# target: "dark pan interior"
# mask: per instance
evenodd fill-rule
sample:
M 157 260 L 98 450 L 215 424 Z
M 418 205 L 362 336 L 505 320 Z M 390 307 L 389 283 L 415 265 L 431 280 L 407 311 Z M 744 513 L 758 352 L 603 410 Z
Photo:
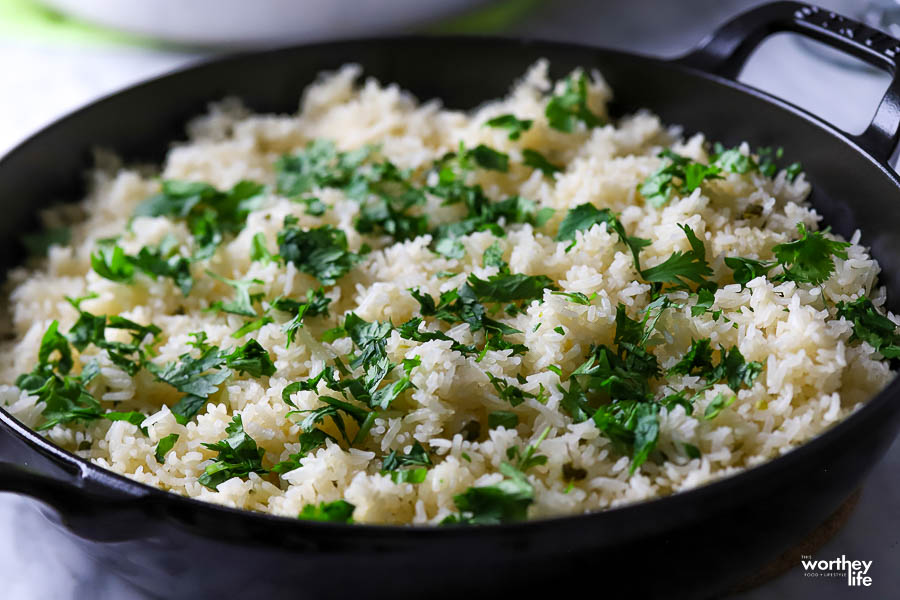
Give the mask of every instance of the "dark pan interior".
M 894 437 L 899 414 L 886 395 L 897 393 L 893 384 L 877 401 L 817 441 L 770 464 L 696 491 L 603 514 L 474 531 L 423 531 L 305 526 L 285 527 L 285 521 L 205 508 L 198 503 L 176 498 L 142 514 L 152 521 L 112 546 L 84 540 L 85 550 L 138 584 L 171 595 L 227 593 L 252 582 L 258 593 L 294 589 L 297 596 L 334 597 L 334 589 L 352 589 L 352 581 L 365 582 L 374 596 L 536 591 L 556 580 L 555 593 L 598 576 L 597 590 L 626 590 L 631 597 L 691 596 L 723 589 L 817 525 L 843 501 Z M 0 162 L 0 192 L 6 216 L 0 224 L 4 268 L 20 261 L 19 234 L 34 227 L 36 210 L 53 202 L 79 199 L 92 147 L 112 148 L 129 160 L 160 160 L 172 140 L 184 139 L 183 124 L 213 100 L 236 95 L 257 112 L 295 112 L 301 91 L 321 72 L 354 61 L 383 82 L 396 82 L 422 99 L 441 97 L 449 108 L 470 108 L 505 93 L 537 58 L 550 59 L 552 77 L 561 77 L 575 67 L 600 70 L 615 91 L 614 115 L 646 107 L 659 114 L 666 123 L 683 125 L 687 134 L 698 130 L 729 145 L 746 139 L 754 146 L 783 145 L 786 157 L 802 161 L 814 186 L 813 202 L 837 232 L 849 236 L 858 227 L 884 269 L 883 278 L 895 309 L 900 298 L 900 237 L 893 224 L 900 222 L 900 194 L 895 176 L 877 161 L 859 151 L 836 131 L 740 87 L 660 61 L 609 51 L 567 45 L 481 39 L 409 39 L 326 44 L 229 59 L 147 83 L 97 103 L 30 139 Z

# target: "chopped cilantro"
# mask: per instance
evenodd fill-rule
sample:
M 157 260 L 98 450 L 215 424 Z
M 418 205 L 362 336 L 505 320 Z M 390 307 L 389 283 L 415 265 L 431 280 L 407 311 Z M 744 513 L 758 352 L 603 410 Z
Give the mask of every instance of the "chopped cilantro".
M 518 140 L 522 133 L 530 129 L 533 123 L 531 119 L 523 120 L 519 119 L 511 114 L 505 114 L 492 118 L 486 122 L 485 126 L 496 128 L 502 128 L 508 130 L 508 139 L 513 140 Z
M 264 282 L 258 279 L 234 280 L 223 277 L 207 269 L 206 273 L 210 276 L 234 288 L 235 290 L 235 296 L 233 300 L 229 301 L 217 301 L 210 306 L 210 309 L 242 316 L 255 317 L 259 316 L 252 305 L 261 299 L 262 294 L 250 294 L 249 289 L 256 285 L 262 285 Z
M 785 280 L 814 285 L 819 285 L 828 279 L 834 271 L 834 256 L 846 260 L 848 256 L 846 250 L 850 243 L 831 240 L 825 237 L 822 232 L 817 231 L 813 232 L 808 231 L 803 223 L 799 222 L 796 227 L 802 238 L 795 241 L 774 246 L 772 250 L 777 260 L 785 270 L 781 277 Z
M 306 504 L 297 518 L 304 520 L 344 523 L 353 523 L 352 516 L 355 506 L 352 504 L 343 500 L 339 500 L 331 502 L 323 502 L 318 505 Z
M 599 296 L 598 292 L 594 292 L 590 297 L 581 292 L 569 292 L 555 291 L 551 294 L 567 297 L 569 301 L 573 303 L 587 306 L 591 305 L 593 299 Z
M 477 146 L 467 151 L 467 157 L 480 167 L 484 169 L 502 172 L 507 172 L 509 168 L 509 159 L 507 154 L 495 150 L 483 144 Z
M 329 314 L 328 307 L 332 300 L 324 295 L 324 289 L 320 287 L 315 290 L 311 289 L 307 290 L 305 301 L 299 301 L 288 298 L 280 297 L 272 301 L 271 305 L 272 309 L 292 314 L 293 318 L 283 326 L 287 341 L 286 347 L 293 343 L 297 332 L 303 325 L 303 321 L 306 317 L 325 316 Z
M 508 264 L 503 259 L 503 250 L 497 241 L 495 241 L 483 252 L 482 262 L 482 266 L 487 267 L 495 266 L 502 272 L 508 272 Z
M 552 177 L 555 173 L 560 172 L 562 168 L 552 163 L 538 151 L 531 149 L 524 149 L 522 152 L 523 158 L 523 162 L 525 165 L 541 171 L 545 176 Z
M 123 249 L 117 244 L 101 244 L 96 252 L 91 254 L 91 265 L 94 271 L 99 275 L 111 281 L 122 283 L 132 283 L 134 274 L 134 266 L 129 260 Z
M 165 464 L 165 455 L 172 449 L 179 438 L 179 434 L 175 433 L 172 433 L 160 439 L 156 446 L 154 455 L 156 460 L 159 464 Z
M 713 272 L 705 258 L 705 246 L 688 225 L 679 224 L 690 244 L 691 250 L 687 252 L 676 251 L 665 261 L 655 266 L 642 270 L 641 274 L 644 280 L 652 283 L 671 284 L 678 288 L 690 288 L 689 281 L 702 285 L 707 284 L 706 277 L 712 276 Z
M 641 195 L 655 207 L 661 207 L 669 201 L 673 190 L 683 195 L 689 194 L 699 187 L 705 180 L 721 179 L 721 167 L 714 165 L 705 165 L 695 162 L 668 149 L 660 152 L 659 157 L 667 160 L 659 169 L 649 176 L 639 188 Z
M 235 234 L 243 228 L 248 214 L 260 205 L 264 188 L 262 184 L 249 181 L 240 181 L 227 191 L 220 191 L 206 183 L 174 180 L 167 180 L 162 183 L 162 192 L 149 198 L 137 207 L 134 216 L 167 217 L 186 220 L 189 229 L 194 239 L 194 258 L 199 259 L 210 258 L 226 234 Z
M 514 429 L 519 424 L 519 417 L 515 412 L 498 410 L 490 412 L 488 416 L 488 426 L 491 430 L 502 426 L 503 427 L 510 430 Z
M 259 262 L 266 264 L 276 262 L 275 257 L 268 251 L 265 234 L 261 232 L 257 232 L 253 237 L 251 243 L 250 259 L 254 262 Z
M 528 508 L 534 501 L 534 490 L 523 471 L 534 465 L 546 463 L 546 457 L 533 456 L 535 450 L 550 429 L 548 427 L 535 444 L 529 445 L 516 466 L 503 461 L 500 466 L 500 472 L 504 475 L 504 479 L 498 483 L 489 486 L 471 487 L 465 492 L 454 496 L 454 502 L 460 513 L 449 516 L 442 521 L 441 525 L 463 524 L 484 525 L 526 520 Z
M 483 280 L 472 274 L 467 279 L 467 284 L 481 302 L 500 302 L 529 301 L 542 298 L 544 289 L 556 289 L 549 277 L 542 275 L 532 276 L 521 274 L 499 273 L 489 277 L 487 280 Z
M 900 358 L 900 337 L 897 333 L 897 326 L 891 320 L 879 313 L 869 298 L 863 296 L 852 302 L 838 302 L 837 307 L 837 316 L 845 319 L 853 324 L 853 333 L 850 340 L 859 340 L 867 343 L 883 356 L 890 359 Z
M 591 111 L 587 103 L 587 78 L 583 73 L 578 75 L 572 74 L 567 78 L 562 92 L 551 97 L 545 108 L 545 115 L 551 128 L 568 133 L 573 132 L 578 122 L 583 122 L 589 129 L 603 124 L 603 120 Z
M 317 188 L 331 187 L 340 189 L 351 185 L 358 170 L 373 152 L 373 148 L 367 147 L 348 152 L 339 152 L 332 141 L 317 139 L 308 144 L 305 148 L 291 155 L 282 156 L 276 163 L 275 167 L 277 176 L 276 185 L 278 193 L 292 198 Z
M 204 473 L 197 479 L 200 484 L 216 492 L 218 485 L 235 477 L 245 478 L 251 473 L 266 474 L 268 471 L 262 467 L 262 459 L 265 453 L 264 449 L 258 447 L 254 439 L 245 432 L 243 425 L 241 415 L 235 414 L 226 429 L 227 438 L 213 444 L 203 443 L 203 446 L 218 453 L 206 467 Z
M 609 231 L 615 231 L 619 238 L 631 251 L 635 268 L 640 272 L 639 254 L 644 247 L 650 244 L 649 240 L 633 236 L 628 236 L 622 224 L 608 208 L 598 209 L 589 203 L 584 203 L 571 209 L 561 223 L 556 238 L 560 241 L 570 240 L 574 241 L 576 237 L 576 232 L 588 230 L 596 224 L 605 223 Z
M 731 395 L 727 396 L 723 394 L 719 393 L 715 397 L 707 406 L 704 412 L 704 419 L 711 420 L 718 416 L 720 412 L 734 403 L 737 399 L 735 395 Z
M 286 223 L 284 229 L 278 234 L 279 252 L 285 261 L 292 262 L 299 270 L 315 277 L 324 285 L 332 285 L 363 259 L 363 255 L 349 252 L 345 232 L 330 225 L 326 225 L 305 231 Z
M 777 264 L 773 262 L 768 262 L 739 257 L 724 257 L 725 264 L 733 270 L 733 275 L 735 282 L 740 284 L 742 288 L 752 280 L 758 277 L 767 275 L 770 270 Z

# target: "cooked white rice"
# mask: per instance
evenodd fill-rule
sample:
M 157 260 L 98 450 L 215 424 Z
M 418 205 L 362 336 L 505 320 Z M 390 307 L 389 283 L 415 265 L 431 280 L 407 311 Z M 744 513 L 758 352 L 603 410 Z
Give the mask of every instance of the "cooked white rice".
M 146 437 L 132 423 L 100 421 L 56 426 L 45 433 L 52 441 L 104 467 L 150 485 L 211 502 L 294 517 L 307 505 L 343 499 L 355 505 L 355 522 L 435 524 L 456 511 L 453 495 L 501 480 L 498 468 L 512 446 L 523 448 L 550 427 L 538 450 L 549 460 L 527 471 L 536 493 L 531 518 L 594 511 L 690 489 L 772 459 L 831 427 L 886 385 L 893 373 L 868 344 L 849 343 L 853 326 L 822 307 L 866 295 L 883 305 L 883 291 L 875 286 L 879 267 L 853 235 L 846 260 L 836 259 L 836 273 L 819 288 L 757 278 L 741 290 L 722 261 L 727 256 L 769 259 L 772 246 L 795 239 L 797 222 L 817 230 L 820 217 L 805 201 L 811 187 L 806 179 L 730 173 L 658 209 L 647 205 L 636 189 L 662 162 L 656 155 L 664 147 L 705 163 L 708 159 L 702 134 L 686 139 L 646 111 L 604 126 L 565 133 L 549 128 L 544 113 L 548 90 L 547 65 L 539 62 L 508 96 L 468 113 L 443 109 L 437 100 L 421 104 L 397 87 L 368 80 L 357 87 L 358 68 L 346 67 L 307 89 L 298 115 L 252 115 L 235 100 L 220 102 L 189 126 L 190 139 L 171 148 L 161 172 L 162 178 L 204 181 L 224 190 L 243 178 L 273 184 L 275 159 L 318 138 L 332 139 L 342 151 L 374 144 L 400 168 L 423 171 L 445 153 L 482 143 L 510 154 L 510 172 L 475 170 L 471 176 L 494 201 L 517 194 L 558 210 L 545 226 L 512 225 L 503 239 L 484 231 L 464 237 L 465 258 L 448 259 L 431 252 L 429 235 L 402 243 L 358 234 L 352 222 L 360 206 L 334 189 L 315 194 L 331 207 L 321 218 L 305 214 L 303 205 L 270 192 L 239 234 L 225 241 L 213 257 L 194 264 L 195 288 L 185 299 L 170 279 L 137 276 L 133 285 L 116 284 L 93 273 L 89 257 L 99 239 L 122 235 L 120 243 L 129 254 L 174 233 L 188 256 L 191 236 L 183 223 L 160 217 L 129 220 L 136 206 L 160 188 L 152 171 L 125 167 L 102 156 L 81 209 L 59 208 L 44 215 L 48 225 L 72 223 L 72 244 L 52 247 L 46 260 L 11 272 L 10 311 L 14 337 L 0 352 L 0 403 L 30 427 L 40 423 L 43 406 L 12 383 L 34 367 L 42 335 L 55 318 L 65 333 L 79 315 L 63 298 L 97 293 L 81 307 L 94 314 L 119 315 L 163 328 L 154 363 L 163 365 L 190 351 L 191 332 L 205 331 L 211 344 L 230 349 L 253 337 L 270 352 L 278 371 L 271 377 L 232 376 L 188 425 L 177 425 L 170 408 L 182 395 L 144 370 L 130 378 L 94 346 L 76 355 L 75 373 L 91 358 L 98 358 L 103 371 L 92 386 L 105 408 L 146 413 Z M 281 389 L 319 372 L 324 364 L 353 350 L 349 338 L 323 344 L 319 336 L 353 310 L 364 319 L 402 323 L 420 313 L 409 287 L 435 295 L 463 284 L 466 274 L 491 275 L 498 269 L 482 266 L 482 253 L 497 239 L 513 273 L 549 276 L 560 290 L 597 295 L 588 307 L 547 292 L 523 313 L 503 320 L 525 333 L 512 338 L 529 346 L 525 356 L 490 350 L 481 362 L 450 350 L 448 341 L 411 342 L 392 332 L 386 348 L 393 363 L 419 355 L 422 365 L 412 371 L 413 389 L 377 420 L 366 443 L 349 450 L 330 442 L 283 476 L 271 474 L 229 479 L 214 492 L 197 482 L 214 453 L 201 444 L 221 441 L 233 414 L 241 413 L 245 429 L 265 451 L 266 468 L 298 451 L 299 416 L 288 416 Z M 687 224 L 703 239 L 718 288 L 714 306 L 726 318 L 692 317 L 686 291 L 670 295 L 686 306 L 666 311 L 658 326 L 667 339 L 653 348 L 664 369 L 675 363 L 695 339 L 710 337 L 714 347 L 736 345 L 746 359 L 763 363 L 761 376 L 715 419 L 703 419 L 704 407 L 728 387 L 718 384 L 698 399 L 692 417 L 681 407 L 661 411 L 658 453 L 629 476 L 630 457 L 617 452 L 590 420 L 576 424 L 560 407 L 559 376 L 547 366 L 558 365 L 566 374 L 582 363 L 592 344 L 612 344 L 617 304 L 623 303 L 633 316 L 650 302 L 650 286 L 639 279 L 627 249 L 603 224 L 578 234 L 576 246 L 553 240 L 567 209 L 587 202 L 614 210 L 630 234 L 653 240 L 641 255 L 643 265 L 655 265 L 688 246 L 679 224 Z M 232 290 L 204 273 L 206 268 L 231 279 L 257 278 L 265 282 L 250 291 L 299 298 L 319 283 L 292 266 L 250 262 L 251 238 L 261 231 L 273 245 L 285 215 L 295 215 L 301 228 L 330 223 L 345 230 L 352 251 L 367 243 L 376 249 L 326 293 L 333 298 L 330 317 L 310 320 L 289 349 L 279 321 L 237 340 L 229 337 L 245 320 L 205 309 Z M 415 440 L 426 446 L 435 462 L 422 484 L 396 483 L 380 473 L 381 458 L 391 450 L 408 451 Z M 547 403 L 529 399 L 514 409 L 498 397 L 485 372 L 511 379 L 522 372 L 526 391 L 548 390 Z M 482 126 L 486 120 L 508 112 L 535 123 L 519 140 L 510 141 L 505 130 Z M 522 148 L 536 148 L 565 169 L 552 178 L 522 165 Z M 595 72 L 588 88 L 591 109 L 603 116 L 611 91 Z M 486 429 L 488 411 L 511 410 L 520 418 L 516 429 Z M 426 211 L 433 223 L 459 218 L 461 209 L 430 198 Z M 162 465 L 153 457 L 157 441 L 174 432 L 180 437 Z M 473 419 L 482 422 L 482 441 L 465 441 L 460 429 Z M 696 377 L 676 377 L 664 382 L 673 390 L 699 388 Z M 300 392 L 293 399 L 302 410 L 321 406 L 314 393 Z M 477 339 L 462 323 L 447 332 L 465 344 Z M 561 472 L 564 465 L 585 471 L 585 477 L 569 482 Z M 751 203 L 763 207 L 760 215 L 741 218 Z M 701 458 L 688 458 L 685 442 L 700 449 Z

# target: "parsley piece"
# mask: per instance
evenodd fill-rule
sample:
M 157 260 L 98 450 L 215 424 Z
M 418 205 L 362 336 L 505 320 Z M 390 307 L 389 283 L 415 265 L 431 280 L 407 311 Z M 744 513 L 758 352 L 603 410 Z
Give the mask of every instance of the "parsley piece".
M 679 224 L 690 244 L 691 250 L 687 252 L 676 251 L 662 263 L 641 271 L 642 278 L 647 282 L 663 284 L 672 284 L 677 288 L 690 288 L 689 281 L 702 285 L 708 284 L 706 278 L 714 274 L 705 257 L 705 246 L 688 225 Z
M 523 472 L 507 462 L 501 462 L 500 471 L 504 476 L 503 480 L 493 486 L 471 487 L 465 492 L 454 496 L 454 502 L 460 513 L 456 515 L 450 515 L 441 522 L 442 525 L 461 524 L 484 525 L 526 520 L 528 508 L 534 502 L 534 489 Z
M 488 426 L 491 430 L 502 426 L 503 427 L 509 430 L 515 429 L 519 422 L 519 417 L 515 412 L 498 410 L 499 411 L 493 411 L 488 414 Z
M 574 130 L 578 122 L 583 122 L 589 129 L 603 124 L 603 120 L 589 109 L 587 102 L 587 78 L 583 73 L 578 75 L 572 74 L 567 78 L 562 92 L 551 97 L 545 108 L 545 115 L 549 125 L 553 128 L 563 132 L 570 133 Z
M 521 120 L 511 114 L 505 114 L 492 118 L 486 122 L 485 126 L 496 128 L 500 128 L 508 130 L 508 140 L 518 140 L 522 133 L 530 129 L 533 123 L 532 119 Z
M 259 262 L 266 264 L 276 262 L 275 257 L 268 251 L 265 234 L 261 232 L 257 232 L 253 237 L 251 243 L 250 259 L 254 262 Z
M 286 473 L 301 467 L 303 458 L 310 452 L 326 444 L 326 440 L 331 440 L 337 443 L 332 436 L 319 429 L 314 429 L 310 431 L 301 433 L 299 437 L 300 451 L 289 456 L 288 460 L 277 463 L 272 467 L 272 471 L 281 474 Z
M 691 315 L 694 317 L 700 316 L 711 310 L 712 306 L 715 302 L 715 295 L 713 291 L 706 288 L 702 287 L 697 290 L 697 299 L 695 303 L 691 308 Z
M 227 367 L 235 370 L 242 374 L 247 373 L 254 377 L 272 376 L 276 370 L 269 354 L 256 340 L 251 339 L 242 346 L 234 349 L 231 353 L 227 354 L 222 353 L 222 359 Z
M 590 297 L 581 292 L 569 292 L 555 291 L 551 294 L 567 297 L 569 301 L 573 303 L 587 306 L 591 305 L 593 299 L 599 296 L 598 292 L 594 292 Z
M 693 340 L 691 347 L 678 363 L 669 369 L 668 374 L 695 375 L 701 375 L 709 372 L 713 370 L 713 351 L 711 347 L 711 342 L 709 338 L 705 338 L 698 340 Z
M 299 519 L 325 522 L 352 523 L 352 514 L 356 507 L 352 504 L 343 500 L 338 500 L 331 502 L 323 502 L 318 505 L 310 504 L 305 505 L 298 517 Z
M 363 259 L 363 255 L 348 251 L 346 236 L 343 231 L 330 225 L 326 225 L 305 231 L 292 226 L 286 223 L 284 228 L 278 235 L 279 253 L 285 260 L 293 263 L 299 270 L 315 277 L 324 285 L 332 285 Z
M 423 482 L 427 473 L 427 467 L 432 466 L 432 461 L 420 443 L 416 441 L 409 452 L 404 454 L 398 454 L 396 450 L 392 450 L 389 454 L 382 459 L 381 475 L 389 475 L 394 483 L 419 483 Z
M 117 244 L 100 244 L 98 248 L 97 252 L 91 254 L 91 265 L 94 271 L 102 277 L 114 282 L 130 284 L 133 280 L 134 274 L 134 266 L 129 260 L 123 249 Z
M 574 245 L 577 231 L 587 231 L 596 224 L 605 223 L 609 230 L 616 232 L 620 241 L 626 245 L 631 252 L 636 270 L 640 271 L 639 255 L 642 249 L 652 242 L 646 239 L 627 235 L 623 225 L 608 208 L 598 209 L 590 203 L 585 203 L 570 209 L 561 223 L 556 237 L 558 241 L 572 240 Z
M 837 316 L 853 323 L 853 333 L 849 341 L 859 340 L 867 343 L 883 356 L 890 359 L 900 358 L 900 337 L 897 333 L 897 327 L 893 321 L 879 313 L 869 298 L 862 296 L 853 302 L 838 302 L 837 307 Z
M 358 170 L 373 152 L 374 148 L 369 146 L 349 152 L 339 152 L 332 141 L 316 138 L 303 149 L 291 155 L 282 156 L 276 163 L 276 188 L 279 193 L 289 197 L 298 196 L 315 188 L 345 188 L 351 184 Z
M 715 396 L 715 397 L 707 406 L 704 412 L 704 419 L 711 420 L 718 416 L 722 410 L 732 405 L 737 399 L 735 395 L 726 396 L 720 393 Z
M 344 190 L 348 195 L 362 203 L 362 209 L 355 222 L 356 229 L 361 233 L 372 233 L 380 229 L 398 241 L 412 239 L 428 232 L 428 220 L 426 215 L 417 215 L 410 212 L 413 208 L 425 205 L 426 197 L 422 190 L 415 188 L 409 180 L 409 172 L 399 170 L 391 161 L 371 165 L 368 169 L 357 172 L 352 183 Z
M 658 209 L 670 200 L 673 189 L 683 195 L 689 194 L 699 187 L 705 180 L 721 179 L 721 167 L 714 165 L 705 165 L 693 161 L 689 158 L 677 154 L 669 149 L 663 149 L 658 156 L 667 160 L 661 167 L 647 178 L 640 187 L 639 191 L 644 198 Z
M 540 385 L 538 394 L 526 392 L 519 387 L 514 385 L 502 378 L 497 377 L 487 371 L 486 374 L 499 397 L 510 404 L 510 406 L 515 407 L 521 404 L 527 399 L 534 399 L 543 404 L 547 401 L 548 397 L 542 385 Z M 526 379 L 519 374 L 516 379 L 520 385 L 526 383 Z
M 264 449 L 258 447 L 254 439 L 244 431 L 241 414 L 235 414 L 226 429 L 227 438 L 213 444 L 203 443 L 203 446 L 218 453 L 206 467 L 204 472 L 198 479 L 198 483 L 216 492 L 218 485 L 235 477 L 245 478 L 251 473 L 266 474 L 267 470 L 262 467 L 262 459 L 265 453 Z
M 732 269 L 735 282 L 740 284 L 742 289 L 752 280 L 758 277 L 767 275 L 768 273 L 776 264 L 775 262 L 768 262 L 740 257 L 724 257 L 724 263 Z
M 483 252 L 482 262 L 482 266 L 486 268 L 493 266 L 497 267 L 502 272 L 508 272 L 508 264 L 503 259 L 503 250 L 497 241 L 495 241 Z
M 477 146 L 467 151 L 467 157 L 480 167 L 487 170 L 493 170 L 501 172 L 508 172 L 509 166 L 509 160 L 508 155 L 493 149 L 483 144 Z
M 148 435 L 147 429 L 141 426 L 147 416 L 137 411 L 120 412 L 118 411 L 112 411 L 103 414 L 102 417 L 110 421 L 125 421 L 137 427 L 145 436 Z
M 848 259 L 846 249 L 851 243 L 831 240 L 825 237 L 822 232 L 817 231 L 813 232 L 807 231 L 805 225 L 801 222 L 796 225 L 801 238 L 793 242 L 776 245 L 772 249 L 776 259 L 784 270 L 781 279 L 814 285 L 819 285 L 828 279 L 835 270 L 833 257 Z
M 344 327 L 359 350 L 359 356 L 350 364 L 354 369 L 360 366 L 369 367 L 377 361 L 386 357 L 386 340 L 393 328 L 390 322 L 367 322 L 351 311 L 345 318 Z
M 465 248 L 461 241 L 454 238 L 445 237 L 437 240 L 437 241 L 434 245 L 434 251 L 438 254 L 448 259 L 460 259 L 464 257 L 466 253 Z
M 185 297 L 189 295 L 194 283 L 190 267 L 191 261 L 177 253 L 177 241 L 172 235 L 167 235 L 161 242 L 158 247 L 142 247 L 137 256 L 128 257 L 129 261 L 147 275 L 155 280 L 159 277 L 171 278 Z
M 552 177 L 556 173 L 562 171 L 562 168 L 552 163 L 538 151 L 531 149 L 526 149 L 522 150 L 523 162 L 525 165 L 541 171 L 545 176 Z
M 179 438 L 179 434 L 175 433 L 172 433 L 160 439 L 156 446 L 154 455 L 156 460 L 159 464 L 165 464 L 165 455 L 172 449 Z
M 489 277 L 487 280 L 483 280 L 471 273 L 467 279 L 468 286 L 481 302 L 499 302 L 528 301 L 542 298 L 544 289 L 556 290 L 551 279 L 544 275 L 531 276 L 522 274 L 499 273 Z
M 264 185 L 249 181 L 240 181 L 227 191 L 219 191 L 207 183 L 172 180 L 162 182 L 162 192 L 149 198 L 137 207 L 134 216 L 163 216 L 186 221 L 194 239 L 194 257 L 199 260 L 211 257 L 226 234 L 238 233 L 245 225 L 247 216 L 261 204 Z
M 314 290 L 308 289 L 306 295 L 306 299 L 301 301 L 280 297 L 272 301 L 271 308 L 277 310 L 293 314 L 293 318 L 282 327 L 287 339 L 286 347 L 290 347 L 290 344 L 294 342 L 297 332 L 303 325 L 303 321 L 306 317 L 325 316 L 329 314 L 328 307 L 332 300 L 324 295 L 324 289 L 320 287 Z
M 207 269 L 206 273 L 210 276 L 234 288 L 235 290 L 235 296 L 233 300 L 229 301 L 217 301 L 210 306 L 210 309 L 237 315 L 251 317 L 257 317 L 258 315 L 252 305 L 261 298 L 261 294 L 250 294 L 249 289 L 256 285 L 262 285 L 264 282 L 258 279 L 234 280 L 223 277 Z

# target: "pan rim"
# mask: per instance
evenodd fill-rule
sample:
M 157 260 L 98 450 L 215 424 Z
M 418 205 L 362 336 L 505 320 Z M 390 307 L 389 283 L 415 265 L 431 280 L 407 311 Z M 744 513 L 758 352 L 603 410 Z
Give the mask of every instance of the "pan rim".
M 804 462 L 804 458 L 837 443 L 867 419 L 875 419 L 900 392 L 900 377 L 895 377 L 886 387 L 845 418 L 809 440 L 766 462 L 680 492 L 593 512 L 556 516 L 504 524 L 451 527 L 420 525 L 343 524 L 300 520 L 284 516 L 228 507 L 156 488 L 95 464 L 64 449 L 26 426 L 0 406 L 0 426 L 57 464 L 78 471 L 77 477 L 126 495 L 124 502 L 145 500 L 173 507 L 203 511 L 214 517 L 281 529 L 291 526 L 293 533 L 305 530 L 344 534 L 350 532 L 361 537 L 382 537 L 405 538 L 417 541 L 452 538 L 462 535 L 467 538 L 494 536 L 498 533 L 533 533 L 560 525 L 588 524 L 598 527 L 605 521 L 637 518 L 650 512 L 672 511 L 680 506 L 698 503 L 711 507 L 721 506 L 714 499 L 728 498 L 732 490 L 745 490 L 752 482 Z M 635 53 L 589 45 L 510 36 L 420 35 L 391 35 L 308 43 L 227 54 L 187 65 L 116 90 L 64 114 L 22 140 L 0 158 L 0 173 L 14 156 L 58 127 L 125 95 L 156 86 L 160 82 L 243 61 L 278 60 L 279 56 L 334 47 L 413 44 L 444 46 L 470 44 L 493 46 L 533 47 L 611 55 L 634 61 L 644 61 L 676 70 L 688 76 L 701 78 L 768 103 L 819 128 L 867 159 L 899 189 L 900 177 L 885 161 L 867 152 L 844 132 L 825 120 L 789 102 L 746 84 L 680 64 L 678 58 L 669 60 Z M 165 511 L 162 515 L 182 528 L 198 529 L 171 511 Z M 201 527 L 195 532 L 207 537 L 220 537 L 226 533 Z

